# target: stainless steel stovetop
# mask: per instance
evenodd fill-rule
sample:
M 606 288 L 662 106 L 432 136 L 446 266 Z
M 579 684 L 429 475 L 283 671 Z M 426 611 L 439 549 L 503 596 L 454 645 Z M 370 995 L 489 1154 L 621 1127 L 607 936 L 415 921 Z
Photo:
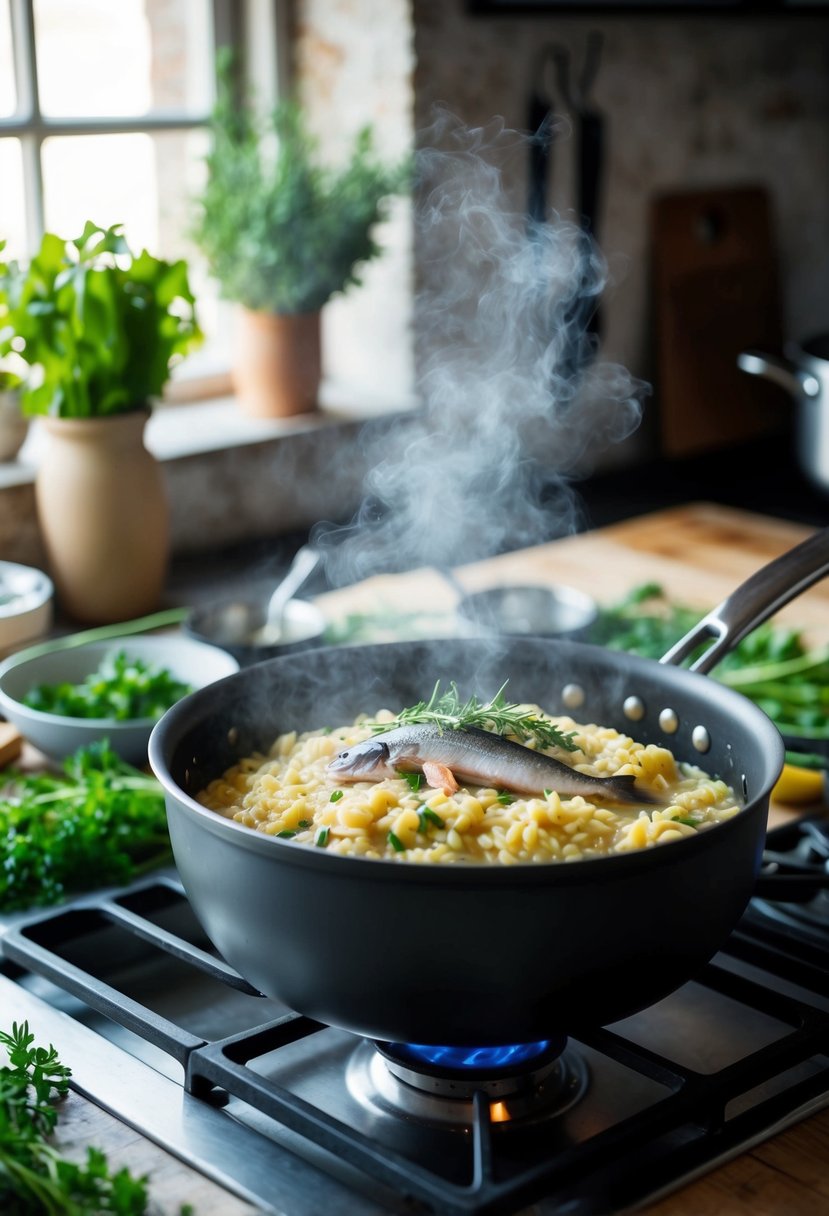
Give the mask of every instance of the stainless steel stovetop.
M 173 871 L 126 889 L 100 893 L 39 915 L 13 918 L 3 926 L 0 1007 L 18 1021 L 27 1018 L 39 1039 L 53 1041 L 73 1073 L 74 1088 L 263 1211 L 300 1216 L 435 1212 L 456 1216 L 489 1213 L 594 1214 L 634 1210 L 829 1104 L 829 891 L 799 905 L 754 902 L 723 950 L 695 980 L 659 1004 L 625 1021 L 544 1047 L 528 1064 L 505 1063 L 465 1069 L 412 1062 L 407 1050 L 376 1045 L 293 1013 L 256 993 L 215 955 L 195 919 Z M 829 866 L 829 830 L 824 822 L 772 832 L 769 853 L 800 868 Z

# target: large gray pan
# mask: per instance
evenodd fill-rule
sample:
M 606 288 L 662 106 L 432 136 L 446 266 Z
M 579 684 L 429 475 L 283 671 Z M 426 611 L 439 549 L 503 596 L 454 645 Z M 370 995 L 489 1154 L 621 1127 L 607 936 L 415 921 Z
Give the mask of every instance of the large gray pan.
M 381 1040 L 458 1045 L 532 1042 L 591 1025 L 610 1023 L 656 1001 L 687 981 L 721 947 L 756 889 L 771 791 L 785 756 L 779 733 L 764 714 L 745 698 L 702 674 L 759 621 L 829 571 L 829 528 L 757 574 L 707 618 L 662 664 L 576 642 L 537 639 L 447 640 L 314 650 L 252 666 L 184 699 L 165 715 L 150 739 L 149 762 L 165 788 L 174 857 L 194 910 L 219 952 L 259 990 L 318 1020 Z M 508 679 L 511 698 L 614 727 L 657 744 L 725 779 L 746 799 L 741 814 L 694 837 L 634 853 L 566 864 L 499 866 L 428 866 L 346 857 L 257 833 L 202 808 L 193 796 L 239 757 L 269 745 L 279 732 L 345 723 L 361 712 L 402 707 L 428 696 L 436 680 L 457 680 L 461 693 L 489 697 Z M 671 664 L 713 634 L 715 642 L 694 672 Z

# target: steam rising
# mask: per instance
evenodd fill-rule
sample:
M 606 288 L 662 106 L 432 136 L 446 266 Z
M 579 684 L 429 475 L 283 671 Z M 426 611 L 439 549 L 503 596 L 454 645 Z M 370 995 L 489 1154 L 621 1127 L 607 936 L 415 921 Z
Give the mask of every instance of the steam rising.
M 607 446 L 627 436 L 638 426 L 643 385 L 618 366 L 598 361 L 586 328 L 591 309 L 606 283 L 606 267 L 599 252 L 577 225 L 552 217 L 550 223 L 534 224 L 509 200 L 506 171 L 523 181 L 528 138 L 494 123 L 488 129 L 470 130 L 442 112 L 417 153 L 416 252 L 420 281 L 416 299 L 420 408 L 413 417 L 385 432 L 373 450 L 363 509 L 346 529 L 318 528 L 315 540 L 328 550 L 329 572 L 336 583 L 350 582 L 378 572 L 427 565 L 455 565 L 507 549 L 533 544 L 575 529 L 579 503 L 567 479 L 588 472 Z

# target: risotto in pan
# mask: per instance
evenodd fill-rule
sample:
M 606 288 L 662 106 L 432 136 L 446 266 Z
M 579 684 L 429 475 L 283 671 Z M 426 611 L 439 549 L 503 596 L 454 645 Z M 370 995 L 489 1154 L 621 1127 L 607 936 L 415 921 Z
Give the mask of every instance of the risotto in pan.
M 199 801 L 206 807 L 253 830 L 340 854 L 418 863 L 535 863 L 568 862 L 642 849 L 691 836 L 739 813 L 740 805 L 731 787 L 694 766 L 676 760 L 668 748 L 638 742 L 612 728 L 578 723 L 565 716 L 548 719 L 569 735 L 575 750 L 544 749 L 578 773 L 594 778 L 631 777 L 642 798 L 624 802 L 581 793 L 561 794 L 552 785 L 531 795 L 507 788 L 496 779 L 487 785 L 458 779 L 458 787 L 433 788 L 419 771 L 399 772 L 376 779 L 342 779 L 328 767 L 345 750 L 372 738 L 384 739 L 363 720 L 333 730 L 281 734 L 267 754 L 256 754 L 241 760 L 199 794 Z M 380 714 L 374 719 L 394 725 L 392 715 Z

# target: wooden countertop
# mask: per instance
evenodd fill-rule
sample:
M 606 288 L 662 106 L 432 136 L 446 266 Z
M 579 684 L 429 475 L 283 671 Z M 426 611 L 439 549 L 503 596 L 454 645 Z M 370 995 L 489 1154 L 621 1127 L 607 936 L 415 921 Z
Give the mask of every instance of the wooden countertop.
M 601 602 L 612 603 L 632 587 L 649 580 L 660 582 L 672 599 L 708 610 L 755 570 L 802 539 L 811 531 L 795 524 L 708 504 L 692 504 L 458 568 L 458 581 L 469 591 L 506 583 L 566 583 L 588 592 Z M 760 1145 L 647 1209 L 654 1216 L 811 1216 L 829 1209 L 829 1109 Z M 72 1093 L 61 1121 L 61 1141 L 77 1149 L 90 1142 L 106 1150 L 113 1163 L 151 1174 L 151 1194 L 160 1211 L 174 1213 L 183 1199 L 194 1204 L 198 1216 L 212 1213 L 230 1216 L 252 1210 L 85 1100 Z M 381 576 L 321 597 L 319 602 L 332 620 L 350 613 L 408 613 L 422 608 L 436 632 L 451 630 L 455 592 L 435 570 L 422 570 L 394 576 Z M 829 641 L 829 581 L 822 582 L 785 609 L 778 617 L 805 628 L 811 641 Z M 802 811 L 774 805 L 771 822 L 788 819 Z

